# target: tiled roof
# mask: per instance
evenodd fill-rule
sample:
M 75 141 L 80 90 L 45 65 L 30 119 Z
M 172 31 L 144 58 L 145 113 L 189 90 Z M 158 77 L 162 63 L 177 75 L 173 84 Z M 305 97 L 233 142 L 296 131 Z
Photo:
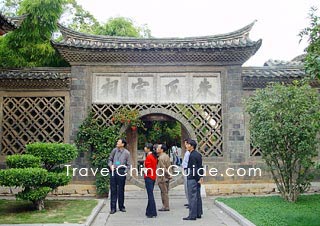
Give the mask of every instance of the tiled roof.
M 13 30 L 17 28 L 16 24 L 10 20 L 10 19 L 5 16 L 0 12 L 0 33 L 6 33 Z
M 274 66 L 252 67 L 242 67 L 242 84 L 244 89 L 250 89 L 263 88 L 267 86 L 271 82 L 281 82 L 286 84 L 290 83 L 294 80 L 303 78 L 305 75 L 305 71 L 303 65 L 298 66 Z M 317 82 L 311 84 L 317 85 Z
M 264 63 L 264 66 L 289 66 L 287 67 L 294 66 L 303 66 L 303 62 L 301 61 L 291 61 L 277 60 L 273 60 L 271 59 Z
M 143 38 L 121 37 L 104 36 L 84 34 L 69 29 L 61 25 L 59 25 L 60 30 L 64 38 L 60 43 L 54 43 L 57 45 L 63 45 L 83 48 L 104 49 L 163 49 L 202 49 L 219 48 L 217 49 L 225 48 L 244 47 L 253 46 L 258 43 L 249 39 L 249 33 L 255 23 L 253 23 L 241 29 L 230 33 L 219 35 L 198 37 L 178 38 Z
M 61 79 L 66 79 L 71 77 L 71 73 L 70 68 L 35 68 L 33 69 L 0 69 L 0 79 L 14 79 L 19 80 L 17 79 L 30 80 L 45 80 L 54 79 L 52 80 Z
M 73 31 L 63 26 L 59 25 L 60 30 L 63 36 L 63 40 L 59 43 L 52 41 L 53 45 L 70 64 L 91 63 L 132 63 L 136 64 L 141 63 L 205 63 L 228 64 L 242 64 L 252 56 L 261 46 L 262 40 L 252 41 L 249 37 L 249 33 L 255 23 L 252 23 L 239 30 L 225 34 L 210 36 L 182 38 L 142 38 L 120 37 L 102 36 L 85 34 Z
M 263 77 L 267 78 L 292 77 L 296 78 L 305 76 L 305 71 L 303 67 L 303 65 L 294 67 L 283 66 L 285 67 L 278 66 L 274 66 L 254 67 L 243 67 L 242 72 L 242 76 L 245 77 Z
M 6 90 L 37 89 L 41 89 L 70 90 L 71 84 L 71 72 L 70 68 L 36 68 L 32 69 L 0 69 L 0 90 Z

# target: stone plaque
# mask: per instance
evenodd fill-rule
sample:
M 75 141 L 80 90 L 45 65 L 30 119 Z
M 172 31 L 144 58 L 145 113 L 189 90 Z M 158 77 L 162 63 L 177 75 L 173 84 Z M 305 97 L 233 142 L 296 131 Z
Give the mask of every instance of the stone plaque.
M 152 76 L 129 76 L 128 79 L 128 102 L 133 103 L 153 103 L 155 102 L 154 89 L 154 77 Z
M 212 104 L 221 103 L 221 90 L 220 73 L 196 72 L 188 72 L 184 73 L 98 73 L 93 75 L 92 93 L 93 97 L 92 99 L 94 103 L 135 104 L 164 104 L 168 103 L 195 104 Z
M 160 92 L 158 92 L 160 95 L 159 99 L 161 103 L 187 103 L 188 101 L 188 94 L 186 84 L 186 76 L 175 76 L 177 75 L 168 76 L 170 75 L 160 76 Z
M 220 78 L 220 74 L 211 74 L 213 75 L 201 76 L 195 76 L 194 75 L 192 85 L 193 83 L 192 102 L 193 103 L 221 103 L 221 91 Z
M 95 75 L 94 77 L 93 92 L 93 98 L 94 102 L 99 103 L 120 103 L 121 101 L 121 94 L 120 92 L 121 80 L 120 76 L 106 75 Z

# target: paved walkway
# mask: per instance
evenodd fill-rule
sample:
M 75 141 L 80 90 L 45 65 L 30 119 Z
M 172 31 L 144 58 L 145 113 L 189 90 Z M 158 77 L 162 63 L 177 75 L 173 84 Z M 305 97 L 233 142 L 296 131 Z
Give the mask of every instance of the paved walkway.
M 126 191 L 126 197 L 125 204 L 127 211 L 126 213 L 121 212 L 117 212 L 113 215 L 109 215 L 109 199 L 107 202 L 106 206 L 103 207 L 93 223 L 92 226 L 108 226 L 121 225 L 144 226 L 156 225 L 159 226 L 172 226 L 187 225 L 208 226 L 206 225 L 215 226 L 240 226 L 236 222 L 217 207 L 214 204 L 213 198 L 207 197 L 203 198 L 203 206 L 204 214 L 202 218 L 195 221 L 183 221 L 182 218 L 188 216 L 188 209 L 184 208 L 185 200 L 183 190 L 178 188 L 170 191 L 170 212 L 158 212 L 158 217 L 156 218 L 149 219 L 145 217 L 145 210 L 147 202 L 146 191 Z M 160 191 L 156 190 L 155 193 L 157 208 L 161 207 Z

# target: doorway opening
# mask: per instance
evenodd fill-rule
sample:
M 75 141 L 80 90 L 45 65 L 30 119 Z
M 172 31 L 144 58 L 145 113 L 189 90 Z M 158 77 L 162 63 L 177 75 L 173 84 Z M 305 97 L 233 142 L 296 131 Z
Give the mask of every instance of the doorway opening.
M 132 130 L 132 128 L 126 128 L 126 134 L 128 145 L 128 150 L 130 151 L 132 160 L 132 166 L 138 169 L 142 166 L 145 158 L 145 155 L 143 150 L 145 143 L 159 144 L 162 143 L 166 144 L 168 148 L 167 154 L 169 155 L 172 164 L 180 164 L 183 158 L 185 152 L 185 148 L 183 144 L 183 140 L 190 137 L 189 133 L 183 124 L 176 119 L 168 115 L 156 113 L 142 116 L 141 119 L 144 123 L 144 128 L 139 128 L 136 130 Z M 172 147 L 177 148 L 175 154 Z

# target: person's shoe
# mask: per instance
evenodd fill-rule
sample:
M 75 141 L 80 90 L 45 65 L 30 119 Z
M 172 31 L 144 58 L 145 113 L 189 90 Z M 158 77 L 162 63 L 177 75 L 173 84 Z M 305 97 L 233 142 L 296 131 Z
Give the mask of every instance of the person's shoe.
M 197 218 L 200 219 L 203 217 L 200 215 L 198 215 Z
M 184 220 L 196 220 L 196 218 L 186 217 L 184 218 L 182 219 Z
M 157 210 L 160 211 L 170 211 L 170 209 L 160 208 L 162 209 Z
M 156 218 L 158 216 L 153 216 L 149 215 L 151 216 L 147 215 L 147 218 Z
M 126 209 L 125 208 L 121 208 L 120 211 L 122 212 L 126 212 Z
M 190 205 L 188 204 L 184 204 L 185 207 L 188 207 Z
M 112 210 L 111 209 L 110 214 L 112 214 L 116 213 L 116 210 Z

